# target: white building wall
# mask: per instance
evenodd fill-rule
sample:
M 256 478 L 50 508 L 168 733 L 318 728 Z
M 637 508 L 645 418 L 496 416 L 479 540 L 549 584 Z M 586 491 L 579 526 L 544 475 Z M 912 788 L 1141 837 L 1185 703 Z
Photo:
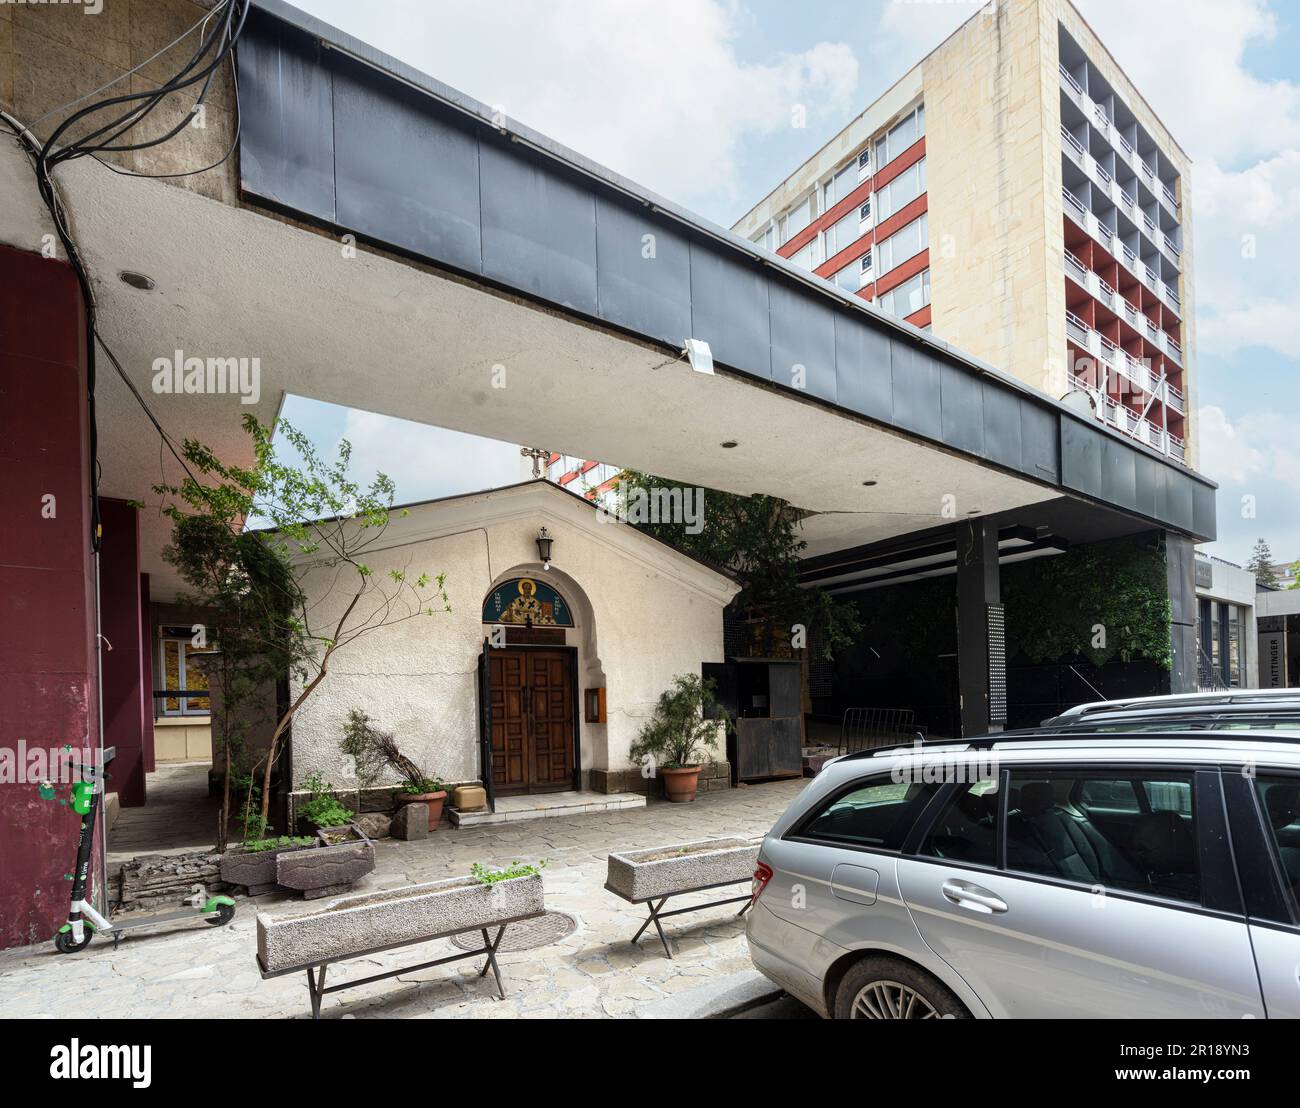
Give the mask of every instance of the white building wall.
M 368 634 L 337 652 L 327 677 L 297 716 L 293 730 L 293 777 L 295 788 L 314 772 L 338 787 L 355 784 L 354 768 L 338 747 L 349 709 L 363 707 L 427 773 L 458 782 L 479 778 L 477 663 L 487 629 L 480 621 L 483 600 L 497 582 L 522 575 L 549 581 L 572 606 L 577 626 L 566 631 L 566 645 L 578 647 L 578 720 L 582 770 L 629 768 L 628 749 L 661 693 L 678 673 L 699 673 L 701 662 L 723 661 L 722 610 L 736 588 L 730 581 L 621 523 L 603 520 L 590 505 L 542 481 L 457 500 L 413 507 L 408 518 L 393 522 L 385 539 L 395 544 L 366 556 L 377 579 L 396 569 L 412 575 L 445 573 L 451 612 L 438 610 Z M 322 626 L 342 612 L 350 596 L 333 569 L 313 569 L 305 579 Z M 607 724 L 582 722 L 581 690 L 602 685 L 607 689 Z M 541 570 L 534 538 L 544 524 L 554 539 L 552 570 Z

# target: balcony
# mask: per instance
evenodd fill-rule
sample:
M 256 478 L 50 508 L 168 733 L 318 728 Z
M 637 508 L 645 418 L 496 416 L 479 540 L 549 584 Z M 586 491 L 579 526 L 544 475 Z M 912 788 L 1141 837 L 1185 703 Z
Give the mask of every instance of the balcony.
M 1165 387 L 1165 396 L 1166 402 L 1171 409 L 1181 414 L 1185 414 L 1185 401 L 1184 394 L 1176 387 L 1166 382 Z

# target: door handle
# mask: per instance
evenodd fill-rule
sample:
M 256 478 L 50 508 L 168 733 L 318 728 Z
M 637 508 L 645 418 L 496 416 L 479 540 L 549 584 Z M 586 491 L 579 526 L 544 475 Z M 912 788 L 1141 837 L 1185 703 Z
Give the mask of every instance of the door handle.
M 951 879 L 943 883 L 941 890 L 945 897 L 961 906 L 977 912 L 988 914 L 1005 912 L 1009 909 L 1007 903 L 990 891 L 977 885 L 961 880 Z

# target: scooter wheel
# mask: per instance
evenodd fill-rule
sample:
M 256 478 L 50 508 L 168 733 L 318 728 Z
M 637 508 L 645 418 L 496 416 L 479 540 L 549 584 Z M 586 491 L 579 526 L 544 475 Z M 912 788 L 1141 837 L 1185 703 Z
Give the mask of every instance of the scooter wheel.
M 76 941 L 71 931 L 57 933 L 54 942 L 57 950 L 61 953 L 73 953 L 84 949 L 89 943 L 93 935 L 91 928 L 87 926 L 83 930 L 83 935 L 80 942 Z
M 227 905 L 223 904 L 218 906 L 216 916 L 206 917 L 205 922 L 212 926 L 217 927 L 223 926 L 229 923 L 233 918 L 235 914 L 235 905 Z

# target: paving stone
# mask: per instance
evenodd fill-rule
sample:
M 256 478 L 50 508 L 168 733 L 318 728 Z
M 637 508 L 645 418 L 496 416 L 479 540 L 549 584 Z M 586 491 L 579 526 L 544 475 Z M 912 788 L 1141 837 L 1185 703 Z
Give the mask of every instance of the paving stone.
M 355 895 L 466 875 L 474 861 L 490 865 L 549 860 L 544 875 L 547 908 L 572 913 L 581 923 L 578 933 L 558 944 L 499 957 L 508 1000 L 496 1000 L 494 982 L 477 978 L 481 957 L 326 997 L 323 1018 L 473 1018 L 638 1017 L 656 1001 L 682 995 L 717 979 L 752 970 L 740 921 L 730 905 L 672 919 L 664 925 L 676 958 L 669 962 L 653 934 L 635 947 L 628 941 L 645 917 L 644 908 L 626 904 L 603 889 L 608 853 L 711 838 L 762 836 L 806 782 L 797 780 L 705 794 L 687 808 L 655 802 L 642 809 L 527 821 L 505 831 L 492 827 L 447 831 L 423 840 L 384 839 L 375 843 L 376 869 L 356 882 Z M 0 953 L 0 1010 L 10 1017 L 71 1019 L 83 1013 L 86 995 L 94 995 L 98 1014 L 115 1018 L 156 1017 L 306 1018 L 310 1006 L 301 975 L 262 980 L 254 965 L 258 911 L 281 917 L 318 910 L 321 902 L 305 903 L 274 891 L 254 902 L 239 896 L 235 921 L 217 930 L 197 921 L 124 938 L 118 951 L 97 939 L 82 954 L 54 959 L 49 945 Z M 346 964 L 338 978 L 358 977 L 457 952 L 443 941 Z

